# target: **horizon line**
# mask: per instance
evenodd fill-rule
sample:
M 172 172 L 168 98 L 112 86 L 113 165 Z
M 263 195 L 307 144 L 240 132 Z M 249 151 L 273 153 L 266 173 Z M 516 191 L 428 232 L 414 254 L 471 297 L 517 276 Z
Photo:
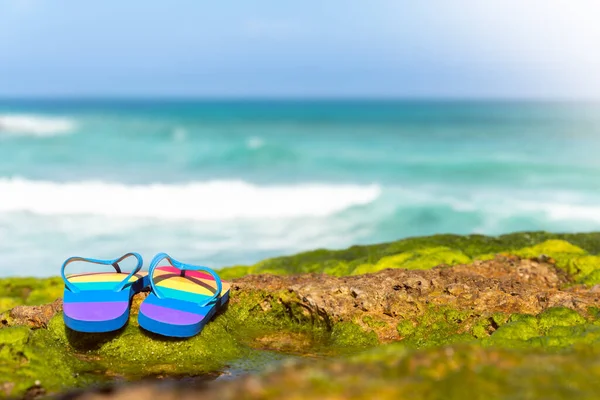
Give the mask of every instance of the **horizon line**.
M 557 96 L 553 97 L 533 96 L 411 96 L 372 96 L 368 95 L 360 96 L 267 96 L 217 96 L 183 95 L 81 95 L 30 95 L 8 96 L 0 95 L 0 102 L 9 101 L 136 101 L 141 102 L 172 101 L 221 102 L 355 102 L 365 102 L 369 101 L 380 102 L 437 102 L 441 103 L 454 102 L 496 102 L 527 103 L 531 102 L 544 103 L 591 103 L 600 102 L 600 97 L 579 97 Z

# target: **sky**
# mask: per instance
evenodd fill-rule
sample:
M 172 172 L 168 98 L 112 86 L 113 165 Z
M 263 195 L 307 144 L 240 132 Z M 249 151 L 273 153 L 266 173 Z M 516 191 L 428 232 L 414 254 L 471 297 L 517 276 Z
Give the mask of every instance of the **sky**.
M 154 1 L 150 0 L 102 1 L 60 0 L 0 0 L 0 97 L 303 97 L 494 98 L 600 98 L 600 23 L 600 1 L 596 0 L 368 0 L 314 0 L 292 1 L 269 0 L 207 2 L 194 0 Z

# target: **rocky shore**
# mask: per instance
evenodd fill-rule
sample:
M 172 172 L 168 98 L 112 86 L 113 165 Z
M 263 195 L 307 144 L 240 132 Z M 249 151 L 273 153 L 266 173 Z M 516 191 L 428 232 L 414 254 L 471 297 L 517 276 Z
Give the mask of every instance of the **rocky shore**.
M 333 251 L 321 250 L 222 270 L 221 275 L 233 281 L 230 304 L 198 336 L 188 340 L 166 339 L 141 330 L 136 323 L 138 306 L 147 293 L 135 295 L 129 325 L 111 334 L 81 334 L 67 330 L 62 322 L 61 283 L 59 279 L 8 278 L 0 280 L 0 363 L 0 397 L 29 398 L 51 395 L 60 398 L 128 398 L 145 395 L 157 399 L 194 398 L 218 399 L 293 398 L 411 398 L 415 399 L 456 398 L 593 398 L 600 388 L 600 233 L 558 235 L 535 231 L 497 237 L 448 235 L 406 239 L 398 242 Z

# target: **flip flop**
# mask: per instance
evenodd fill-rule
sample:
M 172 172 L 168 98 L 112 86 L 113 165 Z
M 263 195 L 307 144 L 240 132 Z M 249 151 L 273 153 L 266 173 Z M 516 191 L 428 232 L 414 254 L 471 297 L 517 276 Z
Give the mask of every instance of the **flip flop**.
M 199 333 L 220 307 L 228 301 L 229 297 L 230 284 L 222 281 L 214 270 L 206 267 L 184 264 L 163 253 L 159 253 L 153 259 L 150 266 L 148 275 L 152 291 L 142 303 L 139 310 L 138 321 L 141 327 L 147 330 L 164 336 L 177 337 L 190 337 Z M 168 260 L 171 266 L 158 266 L 164 260 Z
M 66 326 L 76 331 L 83 332 L 107 332 L 119 329 L 125 325 L 129 318 L 130 302 L 131 297 L 148 285 L 148 279 L 145 273 L 139 273 L 143 263 L 142 257 L 136 253 L 128 253 L 114 260 L 102 260 L 79 257 L 71 257 L 64 262 L 61 269 L 61 275 L 65 284 L 63 303 L 63 315 Z M 117 272 L 100 272 L 65 275 L 65 267 L 72 262 L 85 262 L 104 265 L 112 265 Z M 119 263 L 129 257 L 137 258 L 137 266 L 128 274 L 122 272 Z

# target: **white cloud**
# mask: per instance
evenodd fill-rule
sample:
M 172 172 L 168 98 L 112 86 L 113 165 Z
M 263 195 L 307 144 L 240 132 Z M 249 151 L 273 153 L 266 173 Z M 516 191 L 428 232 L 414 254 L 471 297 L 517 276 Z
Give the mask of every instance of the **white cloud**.
M 471 34 L 470 44 L 494 59 L 504 58 L 514 66 L 523 68 L 533 74 L 540 74 L 546 84 L 562 92 L 569 92 L 576 96 L 581 95 L 595 96 L 600 95 L 600 52 L 598 48 L 600 41 L 600 24 L 596 21 L 600 13 L 600 2 L 596 0 L 537 0 L 519 1 L 515 0 L 493 1 L 489 0 L 484 2 L 469 1 L 469 5 L 461 10 L 470 10 L 461 21 L 463 25 L 459 27 L 465 35 Z

